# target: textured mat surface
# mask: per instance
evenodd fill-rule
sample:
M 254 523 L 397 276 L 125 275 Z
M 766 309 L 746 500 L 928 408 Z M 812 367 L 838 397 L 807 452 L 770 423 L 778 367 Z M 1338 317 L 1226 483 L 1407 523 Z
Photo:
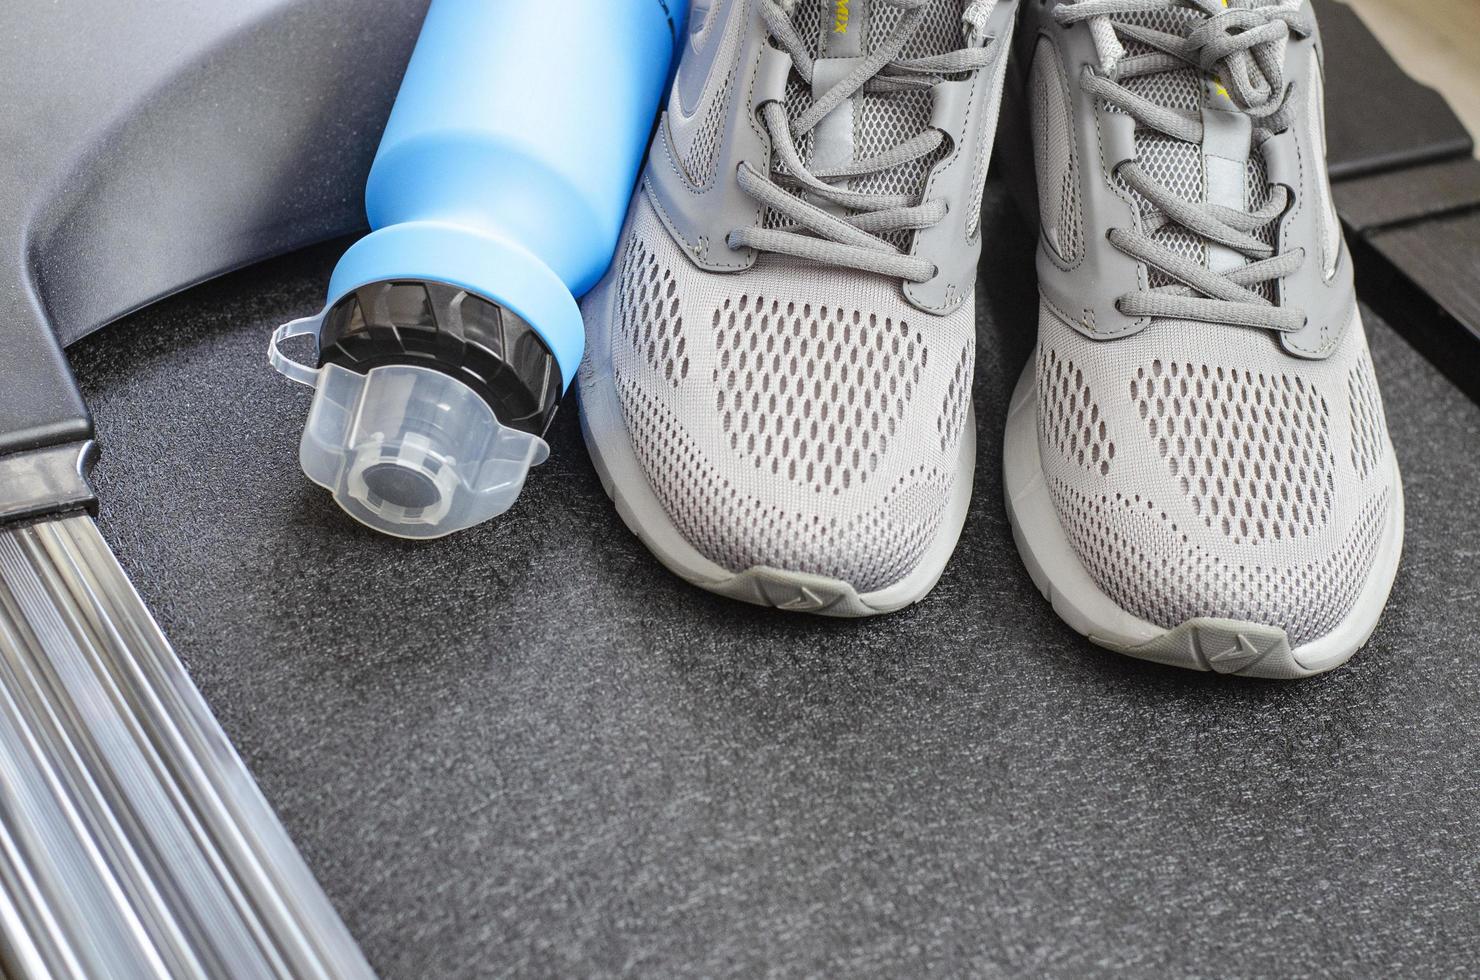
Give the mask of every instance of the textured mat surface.
M 322 247 L 185 293 L 82 342 L 71 351 L 105 451 L 97 472 L 104 531 L 373 963 L 387 975 L 692 973 L 1077 975 L 1118 970 L 1230 975 L 1454 975 L 1472 970 L 1480 951 L 1480 410 L 1370 314 L 1368 327 L 1408 491 L 1408 547 L 1391 605 L 1370 647 L 1336 674 L 1290 686 L 1189 674 L 1123 660 L 1089 646 L 1056 619 L 1018 562 L 1001 504 L 1000 444 L 1008 395 L 1034 339 L 1031 243 L 995 192 L 987 205 L 1000 230 L 983 278 L 976 397 L 981 457 L 965 538 L 937 590 L 916 608 L 859 624 L 789 616 L 720 600 L 669 577 L 620 523 L 588 463 L 569 401 L 553 430 L 554 453 L 505 519 L 430 545 L 403 544 L 358 528 L 298 472 L 295 452 L 309 397 L 268 371 L 263 352 L 272 326 L 316 309 L 337 251 Z

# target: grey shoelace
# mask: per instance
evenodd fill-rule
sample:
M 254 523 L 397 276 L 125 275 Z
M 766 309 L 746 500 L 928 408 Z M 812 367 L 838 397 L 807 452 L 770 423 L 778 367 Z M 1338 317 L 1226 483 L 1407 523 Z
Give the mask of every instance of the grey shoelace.
M 884 171 L 932 155 L 946 142 L 946 135 L 932 127 L 876 155 L 835 167 L 809 168 L 802 159 L 796 142 L 846 100 L 861 92 L 885 92 L 927 88 L 939 77 L 978 70 L 988 64 L 990 48 L 981 45 L 979 32 L 996 0 L 972 0 L 963 17 L 969 46 L 946 54 L 901 60 L 899 54 L 921 25 L 930 0 L 876 0 L 904 10 L 897 27 L 848 76 L 829 89 L 796 119 L 791 119 L 784 104 L 775 100 L 761 106 L 761 117 L 770 134 L 778 166 L 766 175 L 743 163 L 738 174 L 740 186 L 756 200 L 779 213 L 790 224 L 779 228 L 743 228 L 730 233 L 729 246 L 785 254 L 829 265 L 855 268 L 918 283 L 934 278 L 938 269 L 929 259 L 908 255 L 880 235 L 932 227 L 944 218 L 949 208 L 944 200 L 919 200 L 919 195 L 858 192 L 829 183 Z M 772 38 L 791 55 L 796 72 L 809 87 L 813 81 L 814 61 L 789 15 L 797 0 L 762 0 L 761 13 Z M 838 215 L 799 195 L 835 205 L 844 212 Z
M 1055 18 L 1065 25 L 1100 18 L 1114 30 L 1109 42 L 1117 48 L 1121 36 L 1153 49 L 1147 54 L 1121 56 L 1097 71 L 1086 69 L 1083 90 L 1126 112 L 1141 126 L 1200 147 L 1204 135 L 1202 117 L 1159 105 L 1125 88 L 1124 81 L 1190 67 L 1215 74 L 1236 107 L 1254 119 L 1254 145 L 1290 124 L 1280 47 L 1292 28 L 1308 31 L 1297 11 L 1281 6 L 1251 6 L 1243 0 L 1145 0 L 1081 0 L 1055 9 Z M 1299 331 L 1307 321 L 1302 310 L 1278 307 L 1251 288 L 1298 271 L 1307 256 L 1303 248 L 1281 254 L 1251 234 L 1277 220 L 1290 202 L 1290 192 L 1282 185 L 1273 185 L 1268 203 L 1253 213 L 1182 198 L 1153 180 L 1139 162 L 1131 161 L 1118 168 L 1121 179 L 1150 205 L 1140 229 L 1116 228 L 1109 232 L 1110 243 L 1128 255 L 1159 270 L 1180 283 L 1130 292 L 1118 299 L 1118 308 L 1127 315 L 1183 319 L 1281 331 Z M 1216 272 L 1196 260 L 1176 253 L 1151 237 L 1172 223 L 1207 241 L 1241 253 L 1249 262 L 1229 272 Z M 1184 37 L 1115 19 L 1124 15 L 1190 9 L 1205 15 Z

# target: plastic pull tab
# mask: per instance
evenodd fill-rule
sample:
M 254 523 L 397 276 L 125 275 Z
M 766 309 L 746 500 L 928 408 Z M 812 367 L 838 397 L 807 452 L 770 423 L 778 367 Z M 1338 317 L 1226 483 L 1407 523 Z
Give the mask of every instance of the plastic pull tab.
M 315 358 L 318 354 L 318 339 L 323 318 L 321 313 L 313 316 L 293 320 L 278 327 L 271 336 L 268 351 L 268 361 L 277 372 L 290 380 L 311 388 L 317 387 L 320 370 L 294 360 L 280 350 L 280 344 L 287 339 L 312 335 L 315 339 Z

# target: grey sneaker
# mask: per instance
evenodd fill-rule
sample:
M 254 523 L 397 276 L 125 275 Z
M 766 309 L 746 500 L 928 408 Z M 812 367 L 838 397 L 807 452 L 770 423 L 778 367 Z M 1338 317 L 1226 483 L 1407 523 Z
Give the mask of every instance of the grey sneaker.
M 1394 580 L 1403 541 L 1403 492 L 1326 175 L 1321 60 L 1314 16 L 1300 0 L 1051 0 L 1031 5 L 1018 40 L 1020 63 L 1026 64 L 1041 219 L 1039 344 L 1014 395 L 1005 446 L 1008 507 L 1024 562 L 1061 617 L 1096 643 L 1133 656 L 1202 670 L 1286 678 L 1326 671 L 1348 660 L 1373 632 Z
M 974 302 L 981 198 L 995 127 L 1016 0 L 700 0 L 693 9 L 690 38 L 612 269 L 584 303 L 589 350 L 579 378 L 584 433 L 594 463 L 625 521 L 670 569 L 694 584 L 734 598 L 794 610 L 854 616 L 891 611 L 922 598 L 939 578 L 958 540 L 971 491 L 976 442 L 970 397 L 975 337 Z

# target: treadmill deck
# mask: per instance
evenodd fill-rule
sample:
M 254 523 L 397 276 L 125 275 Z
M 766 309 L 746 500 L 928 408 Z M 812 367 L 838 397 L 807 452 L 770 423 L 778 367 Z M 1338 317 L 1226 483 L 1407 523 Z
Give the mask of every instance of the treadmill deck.
M 361 529 L 298 472 L 295 447 L 309 398 L 269 371 L 262 355 L 272 326 L 315 309 L 341 243 L 279 259 L 166 300 L 69 349 L 104 452 L 95 472 L 102 530 L 368 957 L 383 975 L 667 973 L 923 973 L 1461 974 L 1480 957 L 1480 511 L 1480 410 L 1369 310 L 1366 321 L 1408 497 L 1407 547 L 1391 603 L 1369 647 L 1335 674 L 1293 684 L 1242 681 L 1139 664 L 1091 647 L 1057 619 L 1021 567 L 1001 503 L 1000 446 L 1008 396 L 1035 338 L 1032 242 L 994 182 L 986 204 L 995 242 L 984 259 L 975 390 L 980 452 L 973 503 L 960 548 L 935 592 L 918 606 L 874 621 L 838 622 L 751 608 L 687 586 L 666 572 L 622 525 L 586 457 L 570 397 L 551 431 L 553 454 L 504 518 L 436 542 L 412 545 Z

